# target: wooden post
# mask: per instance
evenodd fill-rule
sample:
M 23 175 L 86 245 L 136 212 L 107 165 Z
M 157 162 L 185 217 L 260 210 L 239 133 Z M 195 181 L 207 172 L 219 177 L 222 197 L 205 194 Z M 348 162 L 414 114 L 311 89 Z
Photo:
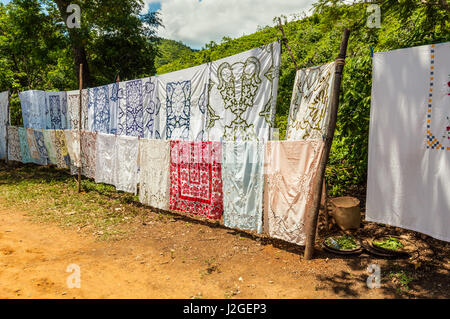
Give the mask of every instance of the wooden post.
M 83 79 L 83 64 L 80 64 L 79 71 L 79 112 L 78 126 L 79 140 L 80 164 L 78 168 L 78 193 L 81 193 L 81 185 L 82 165 L 82 145 L 81 132 L 82 112 L 82 99 Z
M 326 179 L 324 177 L 324 185 L 323 190 L 325 194 L 324 199 L 324 212 L 326 225 L 326 229 L 327 233 L 330 229 L 329 228 L 329 219 L 328 202 L 328 187 Z
M 282 33 L 283 39 L 283 41 L 286 47 L 287 48 L 293 63 L 297 71 L 299 70 L 299 69 L 296 62 L 290 47 L 288 41 L 288 40 L 285 35 L 284 30 L 282 26 L 282 23 L 280 18 L 278 18 L 279 26 L 280 29 Z
M 306 227 L 307 233 L 306 240 L 306 244 L 304 256 L 305 260 L 309 260 L 313 257 L 317 223 L 322 195 L 323 182 L 325 174 L 325 170 L 328 160 L 336 126 L 338 110 L 340 89 L 348 42 L 350 31 L 346 28 L 344 31 L 339 54 L 336 60 L 335 77 L 331 96 L 330 119 L 325 141 L 324 149 L 321 161 L 319 166 L 318 177 L 313 187 L 314 199 L 314 203 L 306 222 L 307 223 Z
M 5 143 L 6 148 L 5 157 L 5 162 L 7 166 L 9 164 L 8 153 L 9 144 L 8 137 L 8 128 L 10 124 L 10 114 L 9 110 L 10 98 L 10 91 L 8 88 L 8 99 L 7 106 L 6 121 L 5 126 L 6 124 L 6 137 L 5 135 L 6 141 L 6 145 Z

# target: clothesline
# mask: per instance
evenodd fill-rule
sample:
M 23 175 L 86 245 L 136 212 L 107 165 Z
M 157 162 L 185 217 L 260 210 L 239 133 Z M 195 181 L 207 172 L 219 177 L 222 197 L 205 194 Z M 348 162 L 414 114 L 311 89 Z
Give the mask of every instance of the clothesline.
M 289 141 L 270 141 L 276 107 L 280 57 L 279 42 L 204 65 L 159 76 L 117 83 L 81 91 L 81 122 L 79 117 L 80 91 L 60 92 L 27 91 L 22 93 L 24 124 L 36 129 L 8 127 L 10 160 L 43 165 L 48 163 L 76 174 L 81 164 L 82 175 L 94 179 L 98 183 L 112 184 L 119 190 L 136 194 L 139 183 L 139 201 L 150 206 L 201 215 L 213 219 L 223 218 L 227 227 L 267 232 L 271 236 L 302 245 L 305 240 L 305 216 L 312 207 L 312 187 L 323 151 L 323 139 L 328 128 L 331 89 L 333 84 L 335 63 L 299 70 L 296 77 L 287 130 Z M 81 128 L 80 133 L 69 128 Z
M 269 139 L 270 128 L 274 126 L 281 54 L 281 43 L 276 42 L 232 56 L 194 67 L 161 75 L 111 84 L 82 90 L 82 110 L 81 129 L 103 133 L 150 138 L 207 141 L 232 140 Z M 80 123 L 79 114 L 80 91 L 59 92 L 28 91 L 20 93 L 25 128 L 48 129 L 77 129 Z
M 305 141 L 270 141 L 265 143 L 254 141 L 226 141 L 222 142 L 159 140 L 84 131 L 66 130 L 41 130 L 7 127 L 10 138 L 9 158 L 13 160 L 41 165 L 53 164 L 62 169 L 70 169 L 72 173 L 81 165 L 85 176 L 95 179 L 96 183 L 112 184 L 119 190 L 136 194 L 138 183 L 140 187 L 139 202 L 159 209 L 179 211 L 215 220 L 223 218 L 226 227 L 265 232 L 272 236 L 303 246 L 305 237 L 304 220 L 312 200 L 311 186 L 317 174 L 317 167 L 323 152 L 324 143 L 321 139 Z M 83 154 L 79 154 L 79 143 L 82 143 Z

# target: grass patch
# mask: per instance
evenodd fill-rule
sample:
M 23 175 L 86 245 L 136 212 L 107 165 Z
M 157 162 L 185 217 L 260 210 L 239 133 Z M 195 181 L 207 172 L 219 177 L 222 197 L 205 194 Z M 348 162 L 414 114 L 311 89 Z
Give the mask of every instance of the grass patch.
M 7 208 L 13 208 L 27 212 L 32 219 L 41 222 L 55 222 L 64 227 L 71 227 L 76 226 L 89 229 L 97 238 L 103 240 L 121 237 L 127 234 L 121 226 L 130 222 L 139 215 L 148 214 L 149 210 L 135 204 L 139 201 L 137 197 L 127 193 L 119 192 L 111 185 L 97 184 L 93 180 L 83 179 L 82 184 L 82 193 L 78 193 L 76 177 L 70 175 L 67 171 L 61 170 L 51 167 L 45 167 L 29 164 L 25 165 L 15 164 L 10 166 L 0 163 L 0 192 L 1 204 Z
M 409 273 L 403 270 L 399 270 L 401 271 L 392 271 L 389 273 L 389 277 L 393 283 L 399 287 L 398 290 L 399 292 L 404 291 L 409 291 L 410 289 L 409 285 L 414 279 Z

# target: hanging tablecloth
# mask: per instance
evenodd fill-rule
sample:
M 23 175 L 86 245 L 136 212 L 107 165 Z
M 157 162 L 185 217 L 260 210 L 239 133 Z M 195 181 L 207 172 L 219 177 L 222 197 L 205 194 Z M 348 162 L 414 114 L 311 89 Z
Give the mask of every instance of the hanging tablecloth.
M 373 59 L 373 77 L 370 122 L 366 220 L 404 228 L 420 232 L 441 240 L 450 241 L 450 77 L 450 42 L 422 46 L 385 52 L 375 53 Z
M 280 43 L 276 42 L 216 61 L 211 63 L 211 68 L 208 103 L 206 103 L 207 115 L 206 132 L 208 140 L 220 140 L 223 136 L 223 140 L 253 140 L 268 141 L 270 130 L 273 124 L 276 106 L 281 50 Z
M 336 63 L 331 63 L 315 67 L 297 70 L 288 120 L 287 131 L 287 140 L 320 139 L 326 135 L 329 123 L 331 100 L 331 95 L 334 83 L 334 75 Z
M 33 160 L 33 163 L 41 165 L 43 165 L 40 161 L 40 156 L 38 148 L 36 142 L 35 134 L 33 129 L 27 129 L 27 138 L 30 154 Z
M 114 185 L 117 190 L 137 194 L 138 170 L 138 161 L 139 141 L 137 137 L 127 136 L 118 136 L 116 140 L 116 149 L 114 163 L 115 163 L 114 172 Z
M 313 204 L 313 184 L 317 174 L 318 168 L 323 152 L 324 142 L 321 140 L 310 140 L 306 141 L 269 141 L 266 145 L 265 161 L 266 169 L 264 192 L 264 229 L 270 236 L 281 239 L 300 245 L 304 245 L 306 236 L 305 219 Z
M 181 211 L 214 219 L 220 219 L 223 211 L 222 194 L 221 155 L 221 147 L 220 142 L 201 142 L 171 141 L 171 180 L 170 203 L 170 209 Z
M 45 147 L 47 151 L 48 159 L 49 163 L 55 165 L 57 164 L 57 156 L 54 141 L 55 141 L 54 132 L 53 130 L 43 130 L 43 134 Z
M 155 121 L 155 118 L 159 112 L 160 104 L 157 98 L 156 91 L 156 78 L 154 77 L 145 78 L 123 82 L 120 82 L 119 87 L 119 99 L 117 115 L 117 135 L 135 136 L 149 138 L 153 138 Z
M 119 84 L 117 83 L 106 85 L 89 89 L 88 126 L 88 130 L 90 131 L 108 134 L 109 133 L 113 134 L 117 132 L 117 123 L 118 101 L 118 92 Z
M 67 92 L 67 101 L 70 126 L 71 129 L 79 129 L 79 90 L 74 90 L 76 91 L 71 91 Z M 82 113 L 81 130 L 86 130 L 88 126 L 88 117 L 89 95 L 89 89 L 82 89 Z
M 19 127 L 18 130 L 19 139 L 20 143 L 21 155 L 22 163 L 32 163 L 35 161 L 34 160 L 31 154 L 28 142 L 27 129 L 23 128 L 24 127 Z
M 22 158 L 21 145 L 18 131 L 18 127 L 12 126 L 8 126 L 8 160 L 19 162 L 22 162 Z
M 224 219 L 225 226 L 232 228 L 236 228 L 250 230 L 255 230 L 260 233 L 262 232 L 262 212 L 264 177 L 264 143 L 260 142 L 224 142 L 222 146 L 222 169 L 223 191 Z
M 70 158 L 67 147 L 64 130 L 54 130 L 54 143 L 56 151 L 57 157 L 57 167 L 61 169 L 65 169 L 70 167 Z
M 157 128 L 155 134 L 155 138 L 162 138 L 164 139 L 200 141 L 204 140 L 204 133 L 206 117 L 209 76 L 210 70 L 209 65 L 205 64 L 202 65 L 158 76 L 158 98 L 162 105 L 159 116 Z
M 45 145 L 44 139 L 43 130 L 34 130 L 34 135 L 36 147 L 37 147 L 39 156 L 38 163 L 38 164 L 43 165 L 47 165 L 48 163 L 48 152 Z
M 96 145 L 97 133 L 93 132 L 83 131 L 81 133 L 81 143 L 82 149 L 81 153 L 82 171 L 82 175 L 89 178 L 95 178 L 96 164 Z
M 46 128 L 51 129 L 62 130 L 70 128 L 70 122 L 68 117 L 67 94 L 64 90 L 63 92 L 46 92 Z
M 76 130 L 65 130 L 65 135 L 68 152 L 70 157 L 70 161 L 71 167 L 73 166 L 77 168 L 81 166 L 80 145 L 80 135 L 78 131 Z
M 103 183 L 107 184 L 114 185 L 114 175 L 116 152 L 116 142 L 117 136 L 109 134 L 98 133 L 96 139 L 96 157 L 95 180 L 96 183 Z
M 140 142 L 140 172 L 139 176 L 140 192 L 140 202 L 153 207 L 165 210 L 169 210 L 170 188 L 170 141 L 141 139 Z
M 6 157 L 6 138 L 8 119 L 8 92 L 1 92 L 0 95 L 0 159 L 2 159 Z
M 46 129 L 46 112 L 47 108 L 46 93 L 45 91 L 31 90 L 30 91 L 20 92 L 19 96 L 21 104 L 22 113 L 24 128 Z

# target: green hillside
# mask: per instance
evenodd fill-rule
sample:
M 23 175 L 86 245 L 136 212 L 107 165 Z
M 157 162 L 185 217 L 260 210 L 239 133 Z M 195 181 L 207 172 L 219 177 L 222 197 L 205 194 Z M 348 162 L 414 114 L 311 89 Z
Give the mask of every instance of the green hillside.
M 426 44 L 450 41 L 450 22 L 448 9 L 438 5 L 428 5 L 412 0 L 385 0 L 381 5 L 382 20 L 381 28 L 367 28 L 366 22 L 369 15 L 366 11 L 368 4 L 343 5 L 341 1 L 319 0 L 312 15 L 284 24 L 284 29 L 299 68 L 327 63 L 336 59 L 344 27 L 351 30 L 342 86 L 337 129 L 327 174 L 331 187 L 331 194 L 337 195 L 349 190 L 352 185 L 364 185 L 367 169 L 369 117 L 371 86 L 371 47 L 376 51 L 383 51 Z M 213 42 L 207 44 L 203 50 L 196 52 L 187 52 L 171 62 L 158 68 L 158 74 L 169 72 L 197 65 L 225 57 L 275 41 L 281 37 L 281 32 L 277 26 L 264 28 L 252 34 L 233 39 L 225 38 L 218 44 Z M 294 66 L 284 45 L 277 103 L 276 125 L 280 130 L 280 137 L 284 138 L 295 73 Z
M 191 48 L 185 45 L 181 42 L 167 39 L 161 39 L 157 47 L 158 49 L 158 54 L 155 59 L 155 68 L 158 69 L 175 60 L 181 57 L 189 54 L 193 52 Z

